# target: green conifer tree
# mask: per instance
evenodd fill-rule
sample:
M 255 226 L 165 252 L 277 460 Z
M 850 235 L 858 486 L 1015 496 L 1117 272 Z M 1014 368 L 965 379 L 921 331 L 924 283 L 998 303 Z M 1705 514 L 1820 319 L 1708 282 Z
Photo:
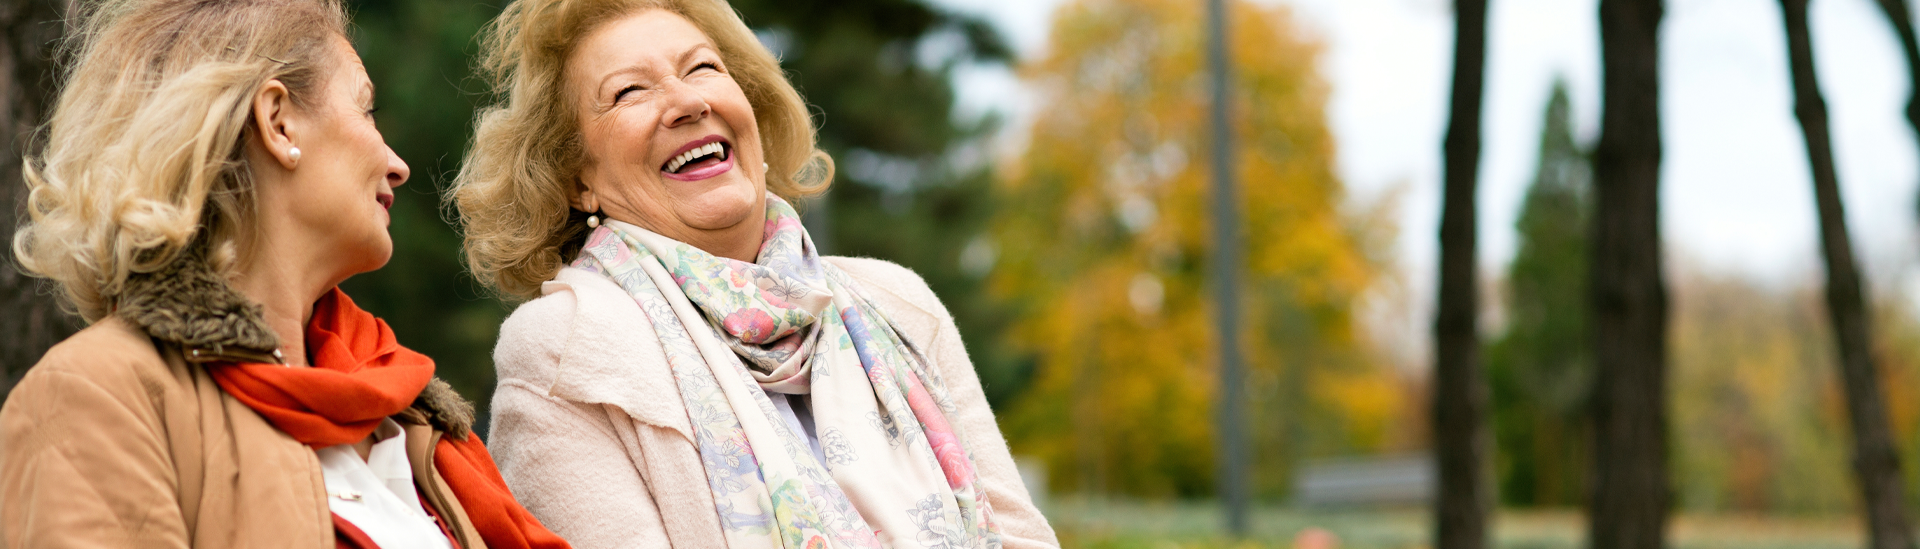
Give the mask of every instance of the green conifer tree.
M 1501 500 L 1512 505 L 1574 506 L 1585 502 L 1591 439 L 1589 406 L 1593 374 L 1593 360 L 1586 324 L 1586 301 L 1591 172 L 1587 153 L 1574 142 L 1565 83 L 1556 81 L 1545 115 L 1537 171 L 1524 199 L 1516 226 L 1520 244 L 1506 276 L 1506 332 L 1490 345 L 1487 354 Z

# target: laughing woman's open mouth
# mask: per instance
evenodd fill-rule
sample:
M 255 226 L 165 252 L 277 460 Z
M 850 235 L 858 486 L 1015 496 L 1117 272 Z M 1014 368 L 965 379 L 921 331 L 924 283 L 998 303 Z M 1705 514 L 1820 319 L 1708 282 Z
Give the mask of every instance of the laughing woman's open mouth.
M 716 176 L 731 170 L 734 164 L 731 144 L 723 138 L 716 135 L 696 140 L 685 145 L 661 167 L 662 175 L 670 179 L 682 181 L 698 181 Z

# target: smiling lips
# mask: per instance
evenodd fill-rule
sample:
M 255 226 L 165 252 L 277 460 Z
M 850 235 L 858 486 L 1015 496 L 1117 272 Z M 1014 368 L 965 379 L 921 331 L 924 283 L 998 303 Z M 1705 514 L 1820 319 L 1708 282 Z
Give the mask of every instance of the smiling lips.
M 683 145 L 661 168 L 662 175 L 667 178 L 680 181 L 696 181 L 718 176 L 731 170 L 734 164 L 731 144 L 718 135 L 711 135 Z

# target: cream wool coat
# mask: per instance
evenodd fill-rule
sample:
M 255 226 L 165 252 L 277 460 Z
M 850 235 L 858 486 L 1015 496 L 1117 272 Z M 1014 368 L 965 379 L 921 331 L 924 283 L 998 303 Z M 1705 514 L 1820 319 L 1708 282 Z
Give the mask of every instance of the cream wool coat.
M 628 294 L 605 276 L 567 267 L 543 287 L 543 296 L 520 306 L 502 326 L 495 357 L 498 378 L 488 445 L 515 497 L 549 528 L 582 549 L 637 547 L 721 548 L 726 546 L 687 413 L 657 337 L 645 315 Z M 871 259 L 825 257 L 851 276 L 908 340 L 924 349 L 948 383 L 976 463 L 1007 549 L 1058 547 L 1057 539 L 1022 482 L 949 313 L 919 276 L 897 264 Z

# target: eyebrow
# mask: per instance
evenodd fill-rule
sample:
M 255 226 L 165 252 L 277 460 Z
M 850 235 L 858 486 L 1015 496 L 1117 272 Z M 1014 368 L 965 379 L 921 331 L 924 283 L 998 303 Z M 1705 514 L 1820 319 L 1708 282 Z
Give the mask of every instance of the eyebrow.
M 675 63 L 683 65 L 690 58 L 704 49 L 713 52 L 716 56 L 720 55 L 718 49 L 710 43 L 700 43 L 684 51 L 676 57 Z M 606 86 L 607 82 L 617 76 L 634 73 L 640 71 L 642 67 L 638 65 L 629 65 L 606 74 L 596 85 L 596 90 L 602 89 Z M 600 92 L 596 91 L 595 96 Z
M 709 43 L 701 43 L 683 52 L 676 60 L 679 64 L 685 64 L 687 60 L 703 49 L 710 50 L 717 56 L 719 53 L 716 48 Z

